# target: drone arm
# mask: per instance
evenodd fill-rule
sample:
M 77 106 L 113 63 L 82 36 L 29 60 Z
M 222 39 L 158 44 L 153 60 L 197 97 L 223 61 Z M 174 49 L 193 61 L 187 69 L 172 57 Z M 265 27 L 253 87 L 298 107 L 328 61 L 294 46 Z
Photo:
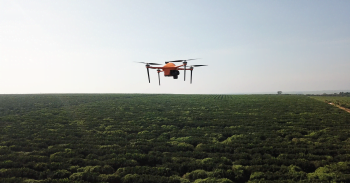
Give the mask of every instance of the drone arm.
M 185 62 L 181 65 L 175 66 L 178 68 L 184 66 L 186 67 L 187 63 L 188 62 Z M 188 70 L 187 68 L 186 70 Z

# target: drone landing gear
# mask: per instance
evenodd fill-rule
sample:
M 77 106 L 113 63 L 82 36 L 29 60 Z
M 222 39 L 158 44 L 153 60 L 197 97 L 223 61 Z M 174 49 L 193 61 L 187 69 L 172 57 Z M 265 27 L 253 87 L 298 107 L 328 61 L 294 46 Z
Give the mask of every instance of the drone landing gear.
M 158 76 L 159 82 L 159 86 L 160 84 L 160 74 L 161 70 L 159 69 L 157 69 Z
M 192 83 L 192 76 L 193 68 L 191 68 L 190 83 L 191 85 Z

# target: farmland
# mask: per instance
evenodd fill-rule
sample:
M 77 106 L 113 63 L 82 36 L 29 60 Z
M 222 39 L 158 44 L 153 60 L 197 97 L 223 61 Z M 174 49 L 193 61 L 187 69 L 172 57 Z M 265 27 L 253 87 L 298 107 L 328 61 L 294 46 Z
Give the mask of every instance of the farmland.
M 288 95 L 176 95 L 146 94 L 54 94 L 50 95 L 0 95 L 0 182 L 168 182 L 174 183 L 197 182 L 242 182 L 253 181 L 299 182 L 350 181 L 350 114 L 327 103 L 304 96 Z
M 332 103 L 336 105 L 350 109 L 350 97 L 334 96 L 312 96 L 313 99 L 314 97 L 314 99 L 329 103 Z

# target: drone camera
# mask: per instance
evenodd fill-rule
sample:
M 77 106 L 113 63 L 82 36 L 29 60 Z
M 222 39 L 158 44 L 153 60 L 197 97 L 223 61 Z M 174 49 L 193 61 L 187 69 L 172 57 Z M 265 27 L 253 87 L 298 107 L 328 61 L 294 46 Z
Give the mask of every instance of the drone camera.
M 177 70 L 171 70 L 170 73 L 170 75 L 175 76 L 176 76 L 176 78 L 177 80 L 177 76 L 181 73 Z M 175 77 L 174 78 L 175 80 Z

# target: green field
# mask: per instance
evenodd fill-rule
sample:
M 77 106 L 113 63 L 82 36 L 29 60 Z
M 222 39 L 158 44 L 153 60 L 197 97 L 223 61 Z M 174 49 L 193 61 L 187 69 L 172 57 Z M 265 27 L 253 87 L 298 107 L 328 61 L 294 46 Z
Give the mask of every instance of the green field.
M 305 96 L 287 95 L 197 95 L 123 94 L 77 94 L 65 95 L 0 95 L 0 182 L 162 182 L 177 183 L 194 182 L 198 183 L 211 182 L 281 182 L 350 182 L 350 114 L 334 106 Z
M 312 96 L 311 98 L 329 103 L 333 103 L 342 107 L 349 108 L 350 110 L 350 97 L 348 96 L 343 97 L 341 96 Z

